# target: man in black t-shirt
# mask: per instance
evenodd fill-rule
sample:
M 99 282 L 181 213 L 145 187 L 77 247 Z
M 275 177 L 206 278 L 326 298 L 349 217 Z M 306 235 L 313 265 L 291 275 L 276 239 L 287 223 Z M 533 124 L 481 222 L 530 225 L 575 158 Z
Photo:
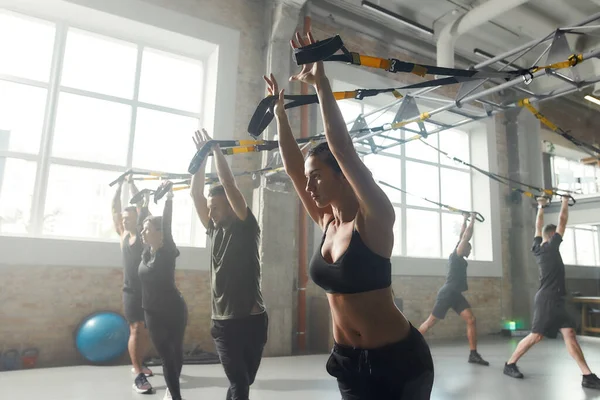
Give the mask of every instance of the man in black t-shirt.
M 197 212 L 211 240 L 211 264 L 210 268 L 211 282 L 212 322 L 211 334 L 230 385 L 227 395 L 227 400 L 248 400 L 250 387 L 254 380 L 260 365 L 263 350 L 267 341 L 268 319 L 261 291 L 261 269 L 258 249 L 260 234 L 258 222 L 250 210 L 218 145 L 213 145 L 212 151 L 219 180 L 222 185 L 211 188 L 207 199 L 204 195 L 205 173 L 206 161 L 192 178 L 191 192 Z M 211 140 L 205 130 L 196 133 L 195 142 L 198 150 Z
M 469 218 L 469 214 L 465 214 L 459 240 L 459 242 L 449 258 L 449 268 L 446 281 L 443 287 L 439 290 L 435 304 L 432 312 L 426 321 L 419 327 L 419 331 L 424 335 L 428 330 L 432 328 L 439 319 L 444 319 L 448 310 L 451 308 L 467 323 L 467 335 L 471 351 L 468 360 L 469 363 L 487 366 L 490 364 L 483 359 L 477 351 L 477 338 L 475 318 L 470 305 L 461 292 L 468 291 L 467 278 L 467 262 L 464 258 L 469 256 L 471 251 L 471 245 L 469 242 L 473 234 L 475 219 L 475 214 L 470 215 L 471 220 L 467 227 L 467 222 Z
M 569 353 L 576 361 L 583 374 L 582 386 L 587 388 L 600 389 L 600 379 L 590 371 L 576 337 L 574 320 L 569 314 L 566 309 L 565 267 L 560 254 L 559 248 L 565 231 L 568 218 L 568 202 L 569 198 L 565 196 L 562 200 L 558 226 L 551 224 L 544 226 L 544 208 L 547 204 L 547 198 L 538 198 L 538 211 L 536 221 L 536 231 L 532 249 L 534 255 L 540 271 L 540 287 L 535 295 L 534 304 L 534 312 L 531 333 L 520 341 L 513 354 L 504 367 L 504 374 L 516 378 L 523 378 L 523 375 L 516 366 L 517 361 L 533 346 L 542 340 L 544 336 L 555 338 L 560 330 Z

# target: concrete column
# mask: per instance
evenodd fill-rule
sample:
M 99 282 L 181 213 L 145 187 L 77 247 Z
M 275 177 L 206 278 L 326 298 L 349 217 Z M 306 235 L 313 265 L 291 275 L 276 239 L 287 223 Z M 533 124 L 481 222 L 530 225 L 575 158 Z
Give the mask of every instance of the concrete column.
M 263 177 L 261 187 L 255 190 L 255 203 L 258 207 L 257 214 L 262 231 L 260 251 L 262 267 L 262 286 L 270 321 L 269 338 L 265 351 L 265 356 L 284 356 L 292 354 L 296 341 L 296 280 L 298 265 L 298 254 L 296 237 L 298 212 L 298 198 L 289 182 L 279 182 Z M 272 15 L 265 17 L 271 21 L 272 28 L 268 38 L 266 75 L 273 73 L 282 88 L 286 89 L 286 93 L 292 93 L 288 80 L 292 73 L 292 55 L 289 43 L 301 18 L 301 9 L 298 4 L 285 2 L 273 2 Z M 263 134 L 265 139 L 274 139 L 277 131 L 275 120 Z M 297 111 L 288 112 L 295 133 L 299 132 Z M 263 167 L 273 159 L 274 152 L 263 153 Z
M 538 286 L 538 268 L 530 251 L 535 229 L 535 210 L 532 206 L 533 200 L 519 193 L 512 192 L 506 200 L 509 205 L 510 217 L 508 247 L 510 263 L 508 273 L 510 277 L 511 289 L 512 319 L 523 322 L 525 328 L 530 328 L 533 304 L 533 298 Z M 504 123 L 507 147 L 509 178 L 541 187 L 543 186 L 543 168 L 542 155 L 540 149 L 540 129 L 539 122 L 530 114 L 517 110 L 504 113 Z

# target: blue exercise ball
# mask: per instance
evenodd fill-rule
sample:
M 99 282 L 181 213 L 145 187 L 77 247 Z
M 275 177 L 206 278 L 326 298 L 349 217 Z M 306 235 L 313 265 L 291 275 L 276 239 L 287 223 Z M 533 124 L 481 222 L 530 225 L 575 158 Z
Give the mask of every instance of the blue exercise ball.
M 77 330 L 75 339 L 77 351 L 86 359 L 94 363 L 103 363 L 108 362 L 117 358 L 124 353 L 127 349 L 129 337 L 129 326 L 127 322 L 120 314 L 110 312 L 97 313 L 85 318 Z

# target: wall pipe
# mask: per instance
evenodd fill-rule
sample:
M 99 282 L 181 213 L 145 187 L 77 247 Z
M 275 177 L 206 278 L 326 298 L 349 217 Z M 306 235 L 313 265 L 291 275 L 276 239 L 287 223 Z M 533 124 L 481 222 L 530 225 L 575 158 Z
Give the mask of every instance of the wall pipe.
M 466 13 L 456 18 L 441 29 L 437 42 L 437 66 L 454 68 L 454 57 L 455 53 L 454 49 L 457 38 L 461 35 L 493 19 L 507 11 L 519 6 L 530 0 L 490 0 Z

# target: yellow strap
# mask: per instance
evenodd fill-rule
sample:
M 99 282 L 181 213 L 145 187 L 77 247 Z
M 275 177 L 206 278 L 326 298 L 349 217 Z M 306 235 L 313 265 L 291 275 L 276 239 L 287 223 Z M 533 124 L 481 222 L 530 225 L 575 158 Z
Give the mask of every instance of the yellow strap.
M 546 69 L 562 69 L 572 67 L 584 61 L 583 54 L 573 54 L 565 61 L 559 62 L 545 66 L 541 67 L 534 68 L 531 72 L 535 72 Z
M 335 92 L 333 93 L 336 100 L 350 99 L 354 99 L 356 96 L 356 91 L 346 91 L 342 92 Z
M 360 59 L 360 65 L 362 65 L 374 68 L 378 68 L 382 69 L 387 70 L 390 68 L 390 60 L 369 56 L 359 55 Z
M 545 125 L 553 131 L 557 132 L 561 129 L 550 121 L 542 114 L 535 108 L 531 105 L 529 99 L 524 99 L 520 101 L 519 100 L 518 104 L 520 107 L 524 107 L 528 109 L 533 115 Z
M 401 93 L 396 90 L 393 90 L 392 93 L 393 94 L 395 98 L 400 99 L 404 97 Z
M 171 190 L 175 191 L 187 189 L 191 188 L 190 187 L 190 185 L 184 185 L 186 186 L 181 186 L 175 187 Z
M 423 66 L 418 64 L 414 64 L 413 68 L 410 73 L 423 77 L 427 74 L 427 68 Z
M 555 194 L 554 190 L 548 189 L 544 189 L 543 192 L 544 193 L 548 195 L 552 195 L 551 196 Z

